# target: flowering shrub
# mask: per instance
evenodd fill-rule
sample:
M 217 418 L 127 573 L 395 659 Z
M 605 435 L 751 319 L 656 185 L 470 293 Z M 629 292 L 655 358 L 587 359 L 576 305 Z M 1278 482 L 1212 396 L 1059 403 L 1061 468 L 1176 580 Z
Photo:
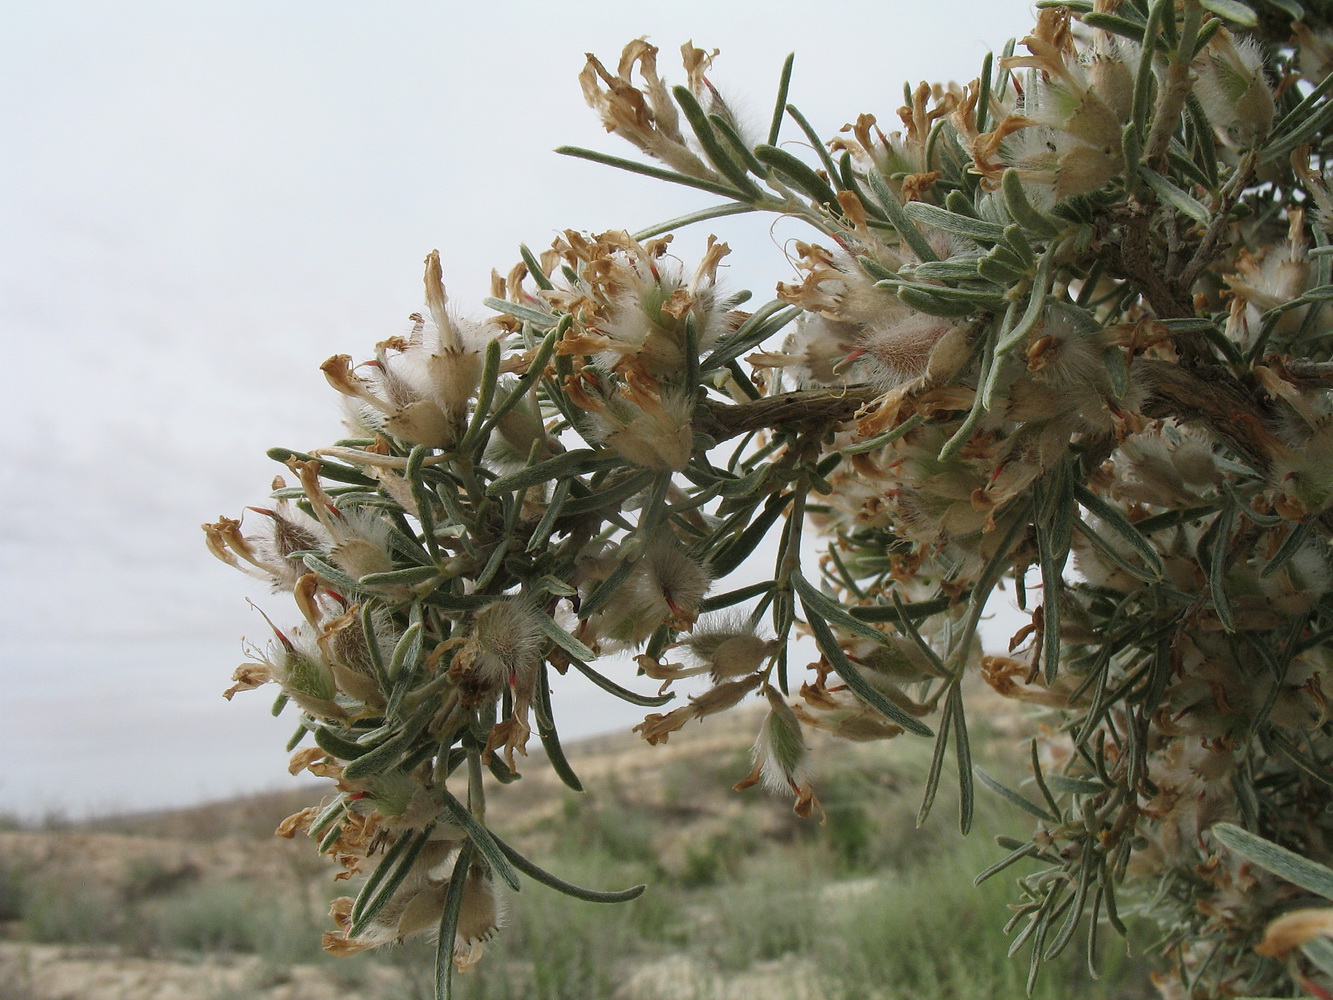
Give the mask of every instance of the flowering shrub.
M 535 727 L 549 764 L 575 790 L 582 786 L 561 751 L 549 690 L 570 669 L 638 706 L 663 707 L 677 678 L 706 675 L 712 686 L 636 727 L 648 744 L 755 699 L 767 707 L 748 778 L 790 796 L 801 816 L 819 816 L 818 782 L 803 733 L 813 727 L 849 740 L 934 739 L 923 817 L 953 756 L 967 833 L 976 779 L 1030 817 L 1030 840 L 1007 840 L 983 879 L 1024 862 L 1009 930 L 1036 969 L 1081 934 L 1091 953 L 1131 908 L 1162 926 L 1165 998 L 1288 990 L 1293 975 L 1327 997 L 1327 972 L 1255 947 L 1270 920 L 1300 904 L 1300 891 L 1225 848 L 1212 827 L 1224 821 L 1322 864 L 1333 846 L 1326 640 L 1333 625 L 1333 310 L 1333 199 L 1323 157 L 1333 134 L 1333 29 L 1292 0 L 1253 9 L 1235 0 L 1081 0 L 1042 8 L 1034 29 L 967 84 L 908 89 L 896 132 L 864 113 L 825 144 L 788 102 L 789 61 L 767 135 L 750 135 L 706 76 L 715 53 L 684 46 L 684 84 L 668 88 L 647 41 L 630 43 L 613 69 L 591 56 L 579 82 L 604 124 L 656 163 L 562 150 L 710 193 L 722 204 L 639 234 L 568 232 L 494 282 L 487 321 L 466 320 L 449 308 L 436 253 L 426 259 L 425 312 L 361 363 L 337 354 L 322 369 L 346 403 L 348 436 L 309 453 L 271 452 L 288 468 L 267 505 L 204 527 L 213 554 L 293 595 L 299 618 L 237 672 L 231 693 L 273 682 L 299 719 L 291 766 L 335 779 L 331 797 L 284 822 L 280 834 L 307 833 L 362 889 L 335 904 L 326 949 L 343 955 L 422 933 L 438 934 L 440 993 L 500 927 L 501 895 L 527 877 L 582 899 L 613 902 L 639 894 L 572 887 L 519 854 L 486 824 L 485 799 L 514 779 Z M 811 240 L 796 244 L 797 275 L 752 312 L 717 280 L 729 247 L 711 238 L 698 262 L 673 259 L 667 230 L 752 210 L 804 220 Z M 1031 787 L 1010 789 L 971 763 L 968 736 L 969 677 L 1035 709 Z M 1001 583 L 1030 618 L 1002 651 L 982 651 L 977 625 Z M 811 634 L 820 659 L 799 672 L 788 658 L 794 635 Z M 815 150 L 809 163 L 778 144 L 789 120 Z M 609 676 L 608 653 L 629 653 L 642 679 Z M 734 579 L 757 559 L 766 566 L 761 583 Z M 816 532 L 824 551 L 813 565 L 801 542 Z

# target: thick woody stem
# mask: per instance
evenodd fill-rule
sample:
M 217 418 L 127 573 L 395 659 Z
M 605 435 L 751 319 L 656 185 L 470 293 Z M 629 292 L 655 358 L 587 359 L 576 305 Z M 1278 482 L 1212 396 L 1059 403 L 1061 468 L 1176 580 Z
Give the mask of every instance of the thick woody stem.
M 1140 288 L 1145 299 L 1158 319 L 1186 318 L 1194 315 L 1193 303 L 1185 290 L 1168 281 L 1161 263 L 1153 258 L 1151 238 L 1153 210 L 1135 201 L 1130 203 L 1121 238 L 1117 243 L 1107 243 L 1103 257 L 1114 271 Z
M 1143 358 L 1135 362 L 1135 372 L 1147 387 L 1148 395 L 1140 411 L 1151 418 L 1172 418 L 1204 426 L 1258 471 L 1267 473 L 1272 463 L 1270 444 L 1276 440 L 1268 428 L 1272 418 L 1258 397 L 1221 366 L 1211 366 L 1199 373 L 1175 363 Z M 803 390 L 738 404 L 728 404 L 709 399 L 702 400 L 695 412 L 695 429 L 721 442 L 745 433 L 767 429 L 809 432 L 823 431 L 854 417 L 858 409 L 881 395 L 881 390 L 871 385 L 857 385 L 835 390 Z
M 695 429 L 709 436 L 719 443 L 739 435 L 763 429 L 775 429 L 808 431 L 828 428 L 852 418 L 860 407 L 882 395 L 882 390 L 870 385 L 855 385 L 832 390 L 808 390 L 791 392 L 739 404 L 727 404 L 709 399 L 702 400 L 695 412 Z
M 1243 385 L 1223 369 L 1209 369 L 1205 378 L 1174 363 L 1141 358 L 1134 365 L 1135 373 L 1143 378 L 1150 394 L 1140 409 L 1144 415 L 1155 418 L 1174 418 L 1183 422 L 1203 425 L 1258 471 L 1267 474 L 1272 464 L 1271 452 L 1265 444 L 1276 440 L 1267 428 L 1271 415 L 1262 410 L 1254 394 L 1247 392 Z

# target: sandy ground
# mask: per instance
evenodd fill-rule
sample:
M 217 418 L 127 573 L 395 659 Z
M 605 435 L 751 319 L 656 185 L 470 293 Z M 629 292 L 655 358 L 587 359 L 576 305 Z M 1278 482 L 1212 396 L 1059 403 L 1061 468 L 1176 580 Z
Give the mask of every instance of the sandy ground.
M 309 966 L 294 966 L 276 969 L 257 958 L 174 960 L 124 957 L 114 950 L 6 942 L 0 944 L 0 998 L 7 1000 L 243 1000 L 338 1000 L 349 995 L 348 983 L 325 969 Z M 354 991 L 364 996 L 389 996 L 402 984 L 398 973 L 380 966 L 362 969 L 366 982 Z

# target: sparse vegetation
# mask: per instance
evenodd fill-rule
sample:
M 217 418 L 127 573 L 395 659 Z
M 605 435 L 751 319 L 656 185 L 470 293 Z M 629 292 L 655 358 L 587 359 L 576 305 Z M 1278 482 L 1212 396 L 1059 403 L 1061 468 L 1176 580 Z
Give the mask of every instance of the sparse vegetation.
M 486 974 L 461 976 L 457 985 L 466 1000 L 581 1000 L 593 996 L 631 1000 L 726 1000 L 729 986 L 764 981 L 772 1000 L 954 997 L 979 1000 L 1020 995 L 1023 971 L 1006 958 L 1004 940 L 981 933 L 1004 910 L 1004 887 L 996 882 L 975 890 L 957 875 L 985 868 L 994 851 L 982 840 L 937 837 L 939 823 L 916 832 L 910 778 L 928 763 L 921 754 L 860 747 L 831 756 L 829 824 L 815 834 L 766 800 L 731 794 L 720 772 L 741 765 L 740 753 L 683 757 L 655 799 L 642 796 L 631 773 L 618 795 L 571 797 L 559 784 L 532 785 L 528 807 L 550 818 L 529 834 L 545 866 L 578 883 L 612 884 L 642 872 L 645 857 L 664 858 L 648 894 L 622 906 L 569 907 L 562 896 L 532 885 L 510 912 Z M 414 941 L 382 953 L 378 968 L 332 960 L 317 947 L 315 929 L 324 918 L 327 872 L 298 871 L 272 855 L 289 846 L 255 831 L 284 807 L 261 801 L 157 815 L 154 822 L 180 834 L 195 831 L 201 845 L 229 845 L 273 870 L 289 870 L 293 881 L 210 876 L 207 862 L 183 868 L 170 858 L 133 855 L 103 866 L 116 877 L 94 886 L 44 869 L 42 859 L 57 857 L 48 838 L 96 836 L 114 845 L 115 833 L 29 831 L 10 846 L 11 865 L 0 880 L 11 935 L 35 943 L 91 946 L 110 963 L 131 956 L 168 960 L 253 956 L 262 960 L 241 986 L 211 988 L 199 1000 L 264 995 L 290 981 L 294 966 L 316 966 L 331 988 L 354 988 L 362 1000 L 425 1000 L 433 994 L 429 945 Z M 1050 981 L 1076 985 L 1079 998 L 1127 1000 L 1146 994 L 1146 973 L 1135 960 L 1120 961 L 1094 984 L 1071 957 Z M 951 959 L 926 946 L 964 936 L 976 946 Z M 100 831 L 142 829 L 142 822 L 112 817 L 93 823 Z M 291 908 L 299 883 L 311 888 L 305 910 Z M 1035 996 L 1047 1000 L 1070 996 L 1046 985 Z M 843 784 L 856 809 L 839 806 Z M 817 980 L 822 993 L 801 992 Z M 860 796 L 872 784 L 879 794 Z

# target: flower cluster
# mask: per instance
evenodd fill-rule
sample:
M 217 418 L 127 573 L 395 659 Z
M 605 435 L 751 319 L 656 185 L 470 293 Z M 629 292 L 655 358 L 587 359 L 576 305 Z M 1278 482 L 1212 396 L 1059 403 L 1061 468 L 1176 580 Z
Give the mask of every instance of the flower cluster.
M 289 469 L 264 505 L 204 527 L 213 554 L 292 596 L 298 618 L 237 671 L 230 694 L 272 682 L 300 717 L 292 766 L 334 779 L 331 797 L 285 822 L 282 834 L 308 833 L 361 891 L 335 903 L 326 948 L 344 954 L 429 932 L 460 968 L 475 964 L 521 874 L 583 899 L 625 900 L 639 893 L 574 888 L 518 853 L 487 826 L 485 801 L 516 776 L 534 730 L 559 776 L 581 788 L 562 751 L 549 690 L 571 668 L 637 705 L 664 707 L 684 677 L 702 689 L 635 727 L 650 745 L 753 700 L 766 707 L 743 788 L 762 783 L 818 817 L 818 768 L 803 734 L 816 729 L 850 741 L 932 737 L 939 741 L 924 800 L 932 801 L 954 738 L 965 832 L 973 817 L 965 700 L 979 683 L 1034 711 L 1031 790 L 985 781 L 1035 823 L 985 875 L 1026 864 L 1009 929 L 1030 946 L 1032 975 L 1086 924 L 1089 947 L 1132 906 L 1164 927 L 1163 997 L 1277 993 L 1293 977 L 1329 991 L 1314 932 L 1278 930 L 1256 951 L 1268 922 L 1300 901 L 1294 889 L 1226 849 L 1232 823 L 1322 863 L 1332 856 L 1328 637 L 1333 631 L 1333 342 L 1328 335 L 1333 269 L 1325 153 L 1333 128 L 1327 82 L 1333 31 L 1314 20 L 1265 25 L 1237 0 L 1101 3 L 1043 8 L 1032 32 L 967 86 L 917 86 L 888 134 L 865 112 L 804 162 L 780 146 L 787 84 L 765 142 L 746 132 L 709 79 L 714 53 L 684 46 L 685 85 L 669 89 L 646 40 L 630 43 L 613 71 L 591 55 L 579 82 L 605 127 L 657 161 L 653 174 L 729 199 L 699 220 L 743 210 L 780 213 L 811 225 L 774 300 L 751 311 L 719 281 L 730 248 L 711 236 L 697 262 L 674 258 L 670 235 L 567 232 L 494 282 L 495 318 L 475 323 L 449 309 L 437 253 L 426 258 L 425 311 L 361 363 L 337 354 L 322 369 L 347 404 L 347 437 L 312 453 L 272 452 Z M 1028 619 L 1004 649 L 984 650 L 977 629 L 1000 586 L 1011 587 Z M 788 659 L 803 632 L 819 651 L 803 677 Z M 827 542 L 816 567 L 805 553 L 808 528 Z

